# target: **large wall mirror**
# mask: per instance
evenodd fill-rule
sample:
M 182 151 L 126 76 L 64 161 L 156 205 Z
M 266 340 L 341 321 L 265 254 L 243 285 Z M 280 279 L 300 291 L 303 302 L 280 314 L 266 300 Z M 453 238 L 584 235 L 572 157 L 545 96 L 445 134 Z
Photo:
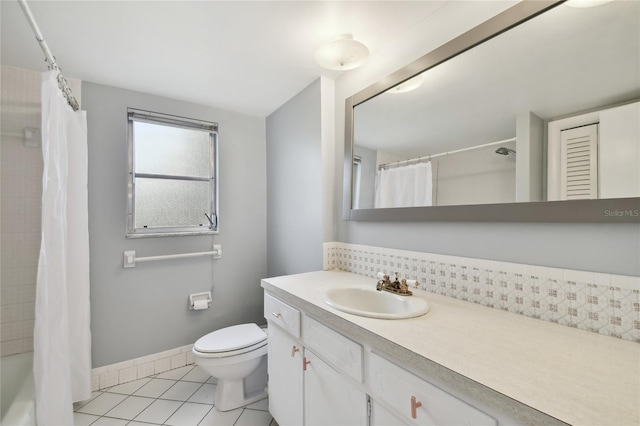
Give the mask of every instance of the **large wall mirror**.
M 591 8 L 576 8 L 558 1 L 524 1 L 430 53 L 378 83 L 346 100 L 345 186 L 345 220 L 365 220 L 557 221 L 562 222 L 640 222 L 640 2 L 616 0 Z

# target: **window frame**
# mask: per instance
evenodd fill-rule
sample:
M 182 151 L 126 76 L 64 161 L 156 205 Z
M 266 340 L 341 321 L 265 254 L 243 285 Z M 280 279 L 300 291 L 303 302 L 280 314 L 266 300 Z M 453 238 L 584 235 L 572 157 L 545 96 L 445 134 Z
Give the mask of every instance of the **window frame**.
M 218 147 L 218 123 L 205 121 L 149 111 L 133 108 L 127 108 L 128 156 L 127 214 L 127 221 L 126 238 L 197 235 L 210 235 L 219 233 L 219 181 L 218 176 L 219 172 L 218 161 L 219 154 Z M 201 131 L 209 133 L 209 177 L 205 178 L 201 177 L 143 173 L 136 173 L 135 166 L 135 141 L 134 122 L 140 122 L 176 128 Z M 208 223 L 208 218 L 203 217 L 203 224 L 191 226 L 160 226 L 135 228 L 135 209 L 136 177 L 155 179 L 163 179 L 180 180 L 196 182 L 201 181 L 208 181 L 210 190 L 210 204 L 208 213 L 213 222 L 212 224 Z

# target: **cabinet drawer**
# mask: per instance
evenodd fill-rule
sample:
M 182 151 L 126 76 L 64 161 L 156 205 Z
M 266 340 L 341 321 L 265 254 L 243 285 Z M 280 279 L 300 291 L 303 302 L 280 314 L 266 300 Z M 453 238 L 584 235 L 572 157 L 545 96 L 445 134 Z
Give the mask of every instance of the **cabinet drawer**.
M 448 393 L 379 356 L 371 352 L 368 374 L 373 396 L 386 403 L 411 424 L 422 425 L 459 425 L 463 424 L 480 425 L 497 425 L 496 420 L 472 406 L 456 398 Z
M 264 293 L 264 316 L 270 323 L 278 325 L 295 337 L 300 338 L 300 312 L 294 308 L 274 297 L 268 293 Z
M 305 316 L 303 320 L 303 339 L 305 346 L 311 349 L 338 370 L 346 374 L 360 383 L 363 381 L 362 352 L 362 346 L 310 318 Z

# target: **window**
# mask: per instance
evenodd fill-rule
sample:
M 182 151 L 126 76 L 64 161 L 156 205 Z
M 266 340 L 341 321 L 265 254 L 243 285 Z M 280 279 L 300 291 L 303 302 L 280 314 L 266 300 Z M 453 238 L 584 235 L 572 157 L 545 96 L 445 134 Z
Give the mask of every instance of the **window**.
M 128 108 L 129 159 L 128 206 L 128 222 L 127 237 L 199 234 L 218 233 L 218 177 L 217 166 L 218 128 L 217 123 L 196 120 Z

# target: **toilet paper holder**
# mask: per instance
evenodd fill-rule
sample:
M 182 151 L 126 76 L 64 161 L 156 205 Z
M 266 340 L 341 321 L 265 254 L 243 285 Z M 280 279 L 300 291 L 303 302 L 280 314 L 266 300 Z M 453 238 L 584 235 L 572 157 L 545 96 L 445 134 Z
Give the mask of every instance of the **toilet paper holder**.
M 211 290 L 206 292 L 190 294 L 189 297 L 189 310 L 197 310 L 208 309 L 210 306 L 212 301 L 211 294 Z

